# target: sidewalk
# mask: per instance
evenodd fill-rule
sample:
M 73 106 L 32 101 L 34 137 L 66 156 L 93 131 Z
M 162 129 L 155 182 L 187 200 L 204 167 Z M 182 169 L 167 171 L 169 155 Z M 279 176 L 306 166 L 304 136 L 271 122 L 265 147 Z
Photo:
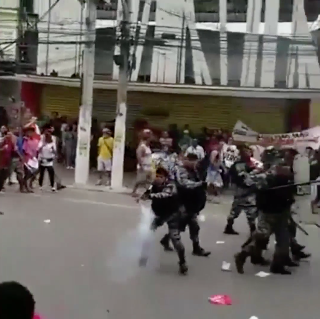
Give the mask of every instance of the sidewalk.
M 75 185 L 74 180 L 74 170 L 68 170 L 60 164 L 55 167 L 57 175 L 61 178 L 63 184 L 69 188 L 82 189 L 90 191 L 103 192 L 131 193 L 135 182 L 136 176 L 135 172 L 127 173 L 124 174 L 124 181 L 122 190 L 113 190 L 109 187 L 103 186 L 96 186 L 95 184 L 98 178 L 97 173 L 91 172 L 89 177 L 89 181 L 87 185 L 83 186 Z M 226 190 L 224 194 L 221 197 L 221 204 L 231 204 L 233 199 L 232 191 Z M 212 204 L 216 206 L 220 204 Z
M 89 190 L 94 191 L 101 191 L 99 192 L 107 191 L 111 191 L 110 187 L 102 186 L 97 186 L 95 185 L 98 179 L 98 174 L 95 172 L 90 172 L 89 179 L 89 180 L 86 186 L 79 186 L 75 185 L 75 181 L 74 177 L 75 171 L 73 170 L 68 170 L 63 166 L 59 164 L 58 163 L 55 167 L 56 173 L 61 179 L 63 184 L 67 186 L 69 188 L 80 188 Z M 132 189 L 135 181 L 135 176 L 137 175 L 134 172 L 130 173 L 124 173 L 123 192 L 128 193 L 126 192 L 131 192 Z

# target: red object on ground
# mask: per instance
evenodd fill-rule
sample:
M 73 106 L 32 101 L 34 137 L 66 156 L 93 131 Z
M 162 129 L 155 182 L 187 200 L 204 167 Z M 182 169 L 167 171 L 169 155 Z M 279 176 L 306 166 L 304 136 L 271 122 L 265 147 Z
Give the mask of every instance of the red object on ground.
M 212 295 L 212 296 L 208 298 L 208 299 L 211 304 L 218 305 L 232 305 L 232 301 L 230 297 L 227 295 Z

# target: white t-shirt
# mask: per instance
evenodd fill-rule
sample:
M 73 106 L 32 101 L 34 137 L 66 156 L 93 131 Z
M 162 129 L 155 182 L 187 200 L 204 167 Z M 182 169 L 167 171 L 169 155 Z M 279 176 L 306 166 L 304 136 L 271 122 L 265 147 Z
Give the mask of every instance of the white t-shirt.
M 46 143 L 42 141 L 40 141 L 39 150 L 39 159 L 42 166 L 53 166 L 53 161 L 55 157 L 56 151 L 56 146 L 55 141 L 54 141 L 50 143 Z
M 205 153 L 203 147 L 202 147 L 199 145 L 195 147 L 191 146 L 188 147 L 185 153 L 185 157 L 186 156 L 190 154 L 194 154 L 197 155 L 198 159 L 203 159 L 205 157 Z
M 144 155 L 141 159 L 141 167 L 139 163 L 137 166 L 137 169 L 141 169 L 141 168 L 145 171 L 151 171 L 152 169 L 152 152 L 150 147 L 143 142 L 141 142 L 138 148 L 139 149 L 144 150 Z

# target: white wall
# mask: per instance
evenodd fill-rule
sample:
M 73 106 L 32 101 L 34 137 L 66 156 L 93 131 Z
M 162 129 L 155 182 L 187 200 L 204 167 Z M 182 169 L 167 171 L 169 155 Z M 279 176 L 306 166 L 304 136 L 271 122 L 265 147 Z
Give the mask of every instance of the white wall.
M 81 11 L 81 6 L 79 0 L 64 0 L 66 1 L 61 1 L 51 10 L 50 14 L 47 14 L 38 25 L 39 33 L 38 64 L 37 73 L 39 74 L 48 72 L 50 74 L 52 70 L 58 71 L 59 76 L 70 77 L 78 68 L 78 55 L 81 54 L 82 49 L 79 44 L 68 44 L 68 42 L 79 42 L 81 39 L 80 33 Z M 35 0 L 34 9 L 40 18 L 47 12 L 50 6 L 50 2 L 53 4 L 56 0 Z M 65 43 L 57 43 L 58 41 Z M 48 31 L 50 32 L 48 37 Z
M 19 7 L 20 1 L 18 0 L 1 0 L 0 3 L 0 8 L 12 8 L 14 9 Z
M 290 45 L 290 55 L 288 69 L 286 76 L 289 87 L 309 88 L 320 88 L 320 69 L 316 50 L 312 43 L 309 28 L 304 10 L 303 1 L 299 0 L 294 1 L 291 23 L 278 23 L 279 18 L 280 0 L 266 0 L 265 23 L 261 23 L 262 0 L 248 0 L 247 22 L 243 24 L 247 35 L 242 56 L 238 63 L 242 65 L 241 80 L 241 87 L 252 87 L 256 85 L 257 77 L 260 77 L 260 86 L 268 88 L 275 86 L 276 68 L 277 36 L 282 35 L 297 39 L 303 39 L 303 43 Z M 188 26 L 191 33 L 192 57 L 194 68 L 196 84 L 211 85 L 209 73 L 208 61 L 205 60 L 199 40 L 197 29 L 200 24 L 195 24 L 193 0 L 181 1 L 162 0 L 157 2 L 157 8 L 155 22 L 155 38 L 160 40 L 163 33 L 173 33 L 177 36 L 175 40 L 166 40 L 167 47 L 154 45 L 151 70 L 151 82 L 176 83 L 177 69 L 183 77 L 183 68 L 186 56 L 182 54 L 181 64 L 182 68 L 178 69 L 178 47 L 181 42 L 181 33 L 183 22 L 183 15 L 187 16 L 184 28 Z M 225 59 L 227 46 L 225 44 L 224 35 L 222 34 L 220 48 L 220 82 L 222 86 L 229 82 L 226 65 L 229 62 Z M 226 32 L 242 32 L 237 23 L 228 23 L 226 16 L 222 15 L 223 22 L 226 26 Z M 143 13 L 142 30 L 140 38 L 142 42 L 145 36 L 144 27 L 150 18 L 147 5 Z M 262 57 L 258 57 L 258 39 L 257 34 L 264 34 Z M 136 53 L 137 67 L 139 66 L 143 51 L 143 44 L 141 43 Z M 222 32 L 220 23 L 211 23 L 210 29 L 215 27 Z M 118 67 L 114 64 L 113 77 L 117 79 Z M 131 81 L 137 80 L 138 70 L 132 73 Z M 219 0 L 220 6 L 226 7 L 226 0 Z M 135 0 L 133 10 L 134 14 L 138 9 L 138 5 Z M 262 64 L 261 71 L 256 70 L 258 62 Z M 121 0 L 118 0 L 118 8 L 121 8 Z M 282 30 L 286 24 L 287 30 Z M 186 44 L 184 38 L 182 45 Z M 117 16 L 122 16 L 119 11 Z

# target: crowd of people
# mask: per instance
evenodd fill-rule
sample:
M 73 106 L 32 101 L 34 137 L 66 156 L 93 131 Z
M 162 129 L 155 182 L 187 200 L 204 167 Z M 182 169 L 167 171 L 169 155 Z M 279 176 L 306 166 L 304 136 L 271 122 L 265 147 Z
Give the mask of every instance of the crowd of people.
M 292 217 L 297 189 L 294 183 L 293 163 L 298 153 L 295 148 L 276 148 L 272 147 L 264 148 L 246 145 L 236 146 L 230 137 L 226 142 L 223 137 L 209 136 L 204 141 L 215 141 L 210 148 L 200 144 L 197 139 L 192 139 L 186 129 L 175 149 L 173 138 L 165 131 L 157 142 L 162 152 L 155 162 L 152 156 L 152 131 L 146 128 L 142 133 L 140 143 L 137 149 L 138 171 L 138 179 L 132 194 L 140 200 L 151 200 L 152 209 L 155 215 L 151 228 L 155 230 L 166 223 L 170 231 L 160 242 L 166 251 L 173 250 L 170 246 L 171 241 L 177 253 L 179 260 L 179 269 L 181 274 L 186 274 L 188 269 L 185 257 L 185 250 L 180 235 L 188 225 L 193 247 L 193 254 L 199 256 L 207 256 L 211 254 L 200 246 L 199 235 L 200 227 L 197 218 L 207 202 L 207 194 L 218 195 L 221 189 L 230 183 L 234 186 L 234 199 L 224 232 L 225 234 L 234 235 L 238 234 L 233 227 L 234 222 L 241 212 L 245 212 L 249 226 L 249 239 L 242 246 L 242 251 L 235 255 L 235 261 L 238 272 L 243 274 L 246 258 L 250 257 L 253 264 L 264 266 L 270 265 L 270 272 L 278 274 L 291 274 L 287 267 L 295 267 L 300 265 L 296 262 L 311 255 L 303 251 L 305 247 L 299 244 L 296 239 L 297 225 Z M 313 172 L 311 178 L 315 180 L 320 175 L 319 162 L 319 153 L 308 147 L 306 151 L 307 164 Z M 276 238 L 276 249 L 271 263 L 263 257 L 263 251 L 267 249 L 270 237 L 274 233 Z M 137 195 L 136 191 L 139 185 L 148 183 L 152 185 L 141 197 Z M 142 254 L 140 264 L 145 265 L 147 261 L 147 256 Z M 153 166 L 156 162 L 156 173 L 153 177 Z M 313 204 L 319 201 L 316 197 Z
M 17 128 L 11 128 L 3 125 L 0 130 L 0 191 L 4 193 L 6 185 L 14 185 L 14 175 L 19 185 L 20 192 L 25 193 L 32 193 L 34 188 L 35 181 L 38 180 L 39 188 L 42 188 L 46 170 L 48 173 L 51 189 L 54 193 L 57 190 L 64 188 L 54 169 L 54 164 L 57 154 L 57 141 L 53 133 L 54 129 L 50 123 L 45 124 L 40 128 L 36 123 L 38 118 L 32 117 L 25 125 Z

